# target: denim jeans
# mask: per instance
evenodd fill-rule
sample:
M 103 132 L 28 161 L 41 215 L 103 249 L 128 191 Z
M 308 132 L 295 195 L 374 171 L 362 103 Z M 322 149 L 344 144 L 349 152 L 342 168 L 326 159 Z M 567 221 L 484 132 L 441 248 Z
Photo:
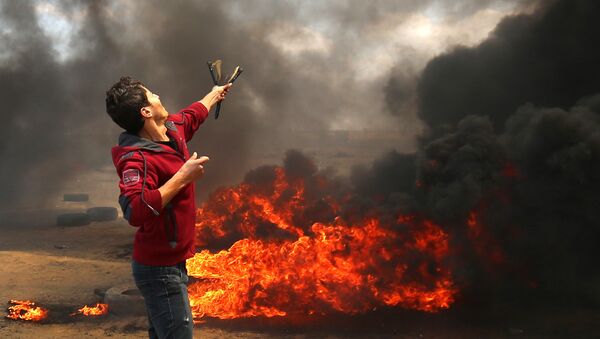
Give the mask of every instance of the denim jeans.
M 141 264 L 133 260 L 132 263 L 132 269 L 134 280 L 144 299 L 149 321 L 149 328 L 148 332 L 151 339 L 158 338 L 193 338 L 193 322 L 187 289 L 188 277 L 185 262 L 180 263 L 174 266 L 149 266 Z

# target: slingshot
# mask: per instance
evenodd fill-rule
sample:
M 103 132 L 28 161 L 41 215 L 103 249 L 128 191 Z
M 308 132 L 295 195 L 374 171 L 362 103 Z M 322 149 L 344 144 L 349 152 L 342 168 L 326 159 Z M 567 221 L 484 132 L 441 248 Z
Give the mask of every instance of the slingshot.
M 214 85 L 219 86 L 223 86 L 218 84 L 221 79 L 221 69 L 222 61 L 219 59 L 207 62 L 209 69 Z M 225 83 L 223 85 L 234 82 L 239 76 L 243 72 L 243 68 L 236 66 L 236 67 Z M 215 119 L 218 119 L 222 101 L 218 101 L 215 113 Z

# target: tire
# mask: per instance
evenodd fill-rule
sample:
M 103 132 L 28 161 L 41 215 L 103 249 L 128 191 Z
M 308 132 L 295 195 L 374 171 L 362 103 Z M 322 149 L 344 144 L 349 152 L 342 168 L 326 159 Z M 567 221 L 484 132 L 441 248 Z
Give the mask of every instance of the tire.
M 117 209 L 113 207 L 94 207 L 89 209 L 88 208 L 87 213 L 89 216 L 91 221 L 109 221 L 117 219 L 118 215 Z
M 126 316 L 146 316 L 146 311 L 143 297 L 135 285 L 128 285 L 126 284 L 113 287 L 107 290 L 104 296 L 104 302 L 109 305 L 110 312 L 114 314 Z
M 72 227 L 75 226 L 82 226 L 90 224 L 91 221 L 89 215 L 86 213 L 70 213 L 57 216 L 57 225 L 60 226 Z

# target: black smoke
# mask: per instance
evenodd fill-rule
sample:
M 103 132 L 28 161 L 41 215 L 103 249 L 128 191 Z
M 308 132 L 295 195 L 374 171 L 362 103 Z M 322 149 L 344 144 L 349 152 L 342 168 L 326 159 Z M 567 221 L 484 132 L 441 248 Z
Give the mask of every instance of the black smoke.
M 600 116 L 586 106 L 576 106 L 568 110 L 556 108 L 546 109 L 528 105 L 521 108 L 507 121 L 505 132 L 499 137 L 519 167 L 521 178 L 514 186 L 512 219 L 523 232 L 518 238 L 508 239 L 505 234 L 500 234 L 506 242 L 507 250 L 513 253 L 526 254 L 532 274 L 540 279 L 540 285 L 552 291 L 558 291 L 560 295 L 570 295 L 572 291 L 578 297 L 575 301 L 599 302 L 598 291 L 592 286 L 600 277 L 600 272 L 594 262 L 600 253 L 596 241 L 600 235 L 600 214 L 597 208 L 599 200 L 600 178 Z
M 414 195 L 423 211 L 451 233 L 455 250 L 456 279 L 465 285 L 465 298 L 485 299 L 489 302 L 508 301 L 531 302 L 535 297 L 560 304 L 597 305 L 600 300 L 597 284 L 600 276 L 595 260 L 600 254 L 597 244 L 600 234 L 600 213 L 598 209 L 600 182 L 600 121 L 598 101 L 600 67 L 597 62 L 600 51 L 600 25 L 594 16 L 600 8 L 598 1 L 548 1 L 531 15 L 518 15 L 504 19 L 486 41 L 473 48 L 459 47 L 432 60 L 425 69 L 418 84 L 419 116 L 429 127 L 427 133 L 421 138 Z M 396 99 L 404 97 L 405 89 L 390 81 L 386 100 L 393 105 Z M 380 182 L 398 180 L 381 175 Z M 469 221 L 480 225 L 478 230 L 469 227 Z
M 552 1 L 533 15 L 518 15 L 504 19 L 484 42 L 475 48 L 457 47 L 452 52 L 433 59 L 424 70 L 418 88 L 420 108 L 419 115 L 431 128 L 447 124 L 455 124 L 468 114 L 488 116 L 497 129 L 501 129 L 508 117 L 520 106 L 528 102 L 539 106 L 569 108 L 582 97 L 597 93 L 600 68 L 597 61 L 600 56 L 600 28 L 595 15 L 600 9 L 600 3 L 593 1 L 576 0 L 572 1 Z

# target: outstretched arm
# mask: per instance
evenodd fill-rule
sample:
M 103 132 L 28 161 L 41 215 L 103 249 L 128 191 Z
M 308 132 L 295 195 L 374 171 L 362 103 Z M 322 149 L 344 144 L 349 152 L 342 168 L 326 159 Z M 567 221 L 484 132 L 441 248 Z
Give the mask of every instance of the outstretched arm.
M 223 86 L 214 86 L 212 90 L 202 99 L 193 103 L 188 107 L 183 109 L 177 113 L 178 117 L 173 120 L 177 124 L 182 124 L 184 129 L 186 143 L 187 142 L 192 139 L 193 135 L 202 123 L 204 122 L 208 115 L 211 108 L 217 103 L 225 98 L 232 84 L 227 84 Z

